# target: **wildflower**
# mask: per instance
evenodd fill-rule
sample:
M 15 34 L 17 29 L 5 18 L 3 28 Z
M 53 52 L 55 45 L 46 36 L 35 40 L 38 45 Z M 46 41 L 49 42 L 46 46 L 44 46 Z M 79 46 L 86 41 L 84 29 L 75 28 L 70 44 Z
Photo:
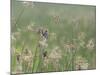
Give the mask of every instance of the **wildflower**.
M 70 53 L 71 52 L 75 50 L 76 48 L 76 46 L 75 45 L 71 43 L 66 43 L 68 44 L 64 44 L 64 47 L 66 51 Z
M 52 64 L 56 71 L 57 69 L 58 71 L 59 66 L 60 68 L 59 61 L 62 57 L 62 55 L 61 51 L 57 45 L 54 49 L 52 49 L 51 53 L 45 57 L 44 58 L 44 62 L 43 60 L 44 67 L 48 67 L 48 64 Z
M 23 63 L 27 64 L 27 68 L 31 68 L 32 66 L 33 57 L 34 57 L 31 51 L 32 50 L 25 49 L 23 53 L 22 54 L 22 63 Z
M 83 63 L 81 66 L 82 69 L 84 70 L 88 69 L 89 64 L 87 63 Z
M 89 40 L 86 46 L 86 47 L 90 50 L 94 49 L 95 46 L 94 41 L 92 38 L 91 40 Z
M 46 68 L 50 62 L 50 59 L 47 57 L 45 57 L 43 63 L 43 64 Z
M 33 56 L 31 51 L 26 49 L 23 53 L 23 57 L 25 58 L 22 58 L 26 61 L 29 61 Z
M 83 70 L 88 69 L 89 64 L 88 63 L 86 59 L 80 56 L 77 56 L 75 60 L 75 69 L 78 70 Z
M 45 39 L 41 41 L 39 41 L 39 45 L 43 47 L 44 48 L 45 48 L 49 45 L 46 43 L 46 39 Z
M 43 54 L 43 63 L 44 67 L 47 67 L 50 61 L 48 57 L 47 51 L 44 51 Z
M 54 59 L 61 59 L 62 55 L 61 51 L 58 46 L 54 48 L 51 52 L 49 56 L 49 58 Z

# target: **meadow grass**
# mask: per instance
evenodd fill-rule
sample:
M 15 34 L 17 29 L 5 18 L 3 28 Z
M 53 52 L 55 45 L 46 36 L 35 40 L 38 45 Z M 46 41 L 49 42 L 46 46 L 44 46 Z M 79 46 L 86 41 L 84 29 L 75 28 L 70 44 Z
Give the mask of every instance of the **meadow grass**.
M 96 28 L 95 13 L 96 7 L 94 6 L 75 5 L 51 4 L 51 3 L 25 2 L 12 0 L 11 15 L 11 38 L 11 47 L 12 51 L 11 56 L 11 69 L 13 74 L 13 72 L 18 73 L 30 73 L 43 72 L 62 71 L 84 70 L 89 69 L 95 69 L 96 67 Z M 47 47 L 40 47 L 38 42 L 42 42 L 40 34 L 37 33 L 38 29 L 41 28 L 49 30 L 48 31 L 48 38 L 46 43 L 47 45 Z M 43 49 L 43 51 L 47 51 L 47 56 L 44 58 L 43 59 L 41 49 Z M 27 51 L 26 56 L 24 52 L 26 48 L 27 49 L 32 53 L 30 54 L 29 55 Z M 18 62 L 20 62 L 22 68 L 19 70 L 18 66 Z M 20 60 L 19 61 L 15 58 L 17 58 L 17 54 L 21 55 L 20 56 Z

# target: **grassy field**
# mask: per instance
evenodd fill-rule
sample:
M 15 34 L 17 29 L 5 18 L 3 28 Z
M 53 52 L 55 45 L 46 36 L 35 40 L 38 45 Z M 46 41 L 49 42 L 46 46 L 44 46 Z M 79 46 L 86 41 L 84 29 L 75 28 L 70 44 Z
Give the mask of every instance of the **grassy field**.
M 11 66 L 12 74 L 19 73 L 29 73 L 46 72 L 63 71 L 67 71 L 82 70 L 95 69 L 96 67 L 96 19 L 96 11 L 95 13 L 96 7 L 94 6 L 75 5 L 63 4 L 57 4 L 32 2 L 24 2 L 13 0 L 12 0 L 11 13 Z M 41 35 L 39 32 L 40 29 L 49 31 L 48 32 L 48 38 L 46 39 L 42 36 Z

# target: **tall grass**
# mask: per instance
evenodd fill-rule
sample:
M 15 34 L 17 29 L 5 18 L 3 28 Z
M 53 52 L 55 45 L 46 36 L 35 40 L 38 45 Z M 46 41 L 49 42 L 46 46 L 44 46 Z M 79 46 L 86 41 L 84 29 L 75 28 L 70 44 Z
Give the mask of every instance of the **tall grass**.
M 46 3 L 42 3 L 34 2 L 36 3 L 28 2 L 20 2 L 13 0 L 12 1 L 12 13 L 11 17 L 12 19 L 11 32 L 11 36 L 13 37 L 11 40 L 12 53 L 11 58 L 11 67 L 12 73 L 31 73 L 42 72 L 61 71 L 71 71 L 76 70 L 95 69 L 96 67 L 96 42 L 96 30 L 95 11 L 95 6 L 72 5 L 54 4 Z M 47 47 L 41 47 L 40 48 L 39 43 L 42 39 L 41 40 L 41 35 L 37 32 L 39 28 L 47 29 L 49 34 L 48 37 L 46 44 L 47 44 Z M 20 66 L 21 68 L 19 70 L 19 65 L 17 61 L 17 54 L 20 55 L 20 60 L 18 61 L 22 64 Z M 48 51 L 47 52 L 47 56 L 43 58 L 43 51 Z M 25 49 L 29 50 L 27 51 L 25 55 Z

